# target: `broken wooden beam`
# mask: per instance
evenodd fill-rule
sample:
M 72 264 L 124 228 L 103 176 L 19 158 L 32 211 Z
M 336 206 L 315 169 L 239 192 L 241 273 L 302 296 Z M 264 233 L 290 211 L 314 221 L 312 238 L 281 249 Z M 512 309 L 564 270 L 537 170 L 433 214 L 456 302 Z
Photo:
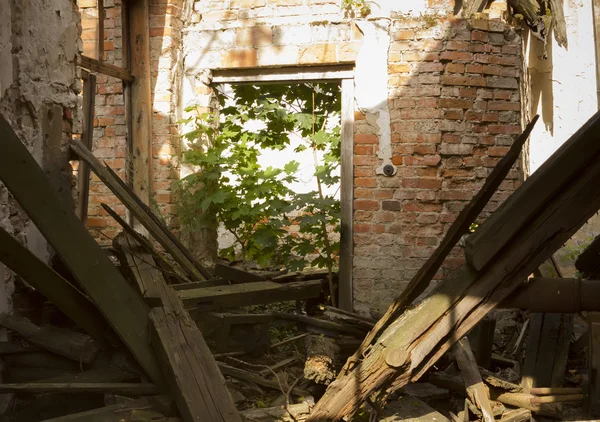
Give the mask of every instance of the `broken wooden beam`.
M 407 286 L 388 309 L 384 315 L 366 337 L 354 358 L 358 359 L 361 350 L 366 350 L 385 327 L 398 316 L 401 311 L 409 305 L 424 292 L 448 255 L 461 238 L 467 233 L 471 225 L 483 210 L 506 176 L 520 155 L 523 146 L 540 116 L 536 114 L 525 130 L 514 142 L 507 153 L 497 164 L 473 199 L 464 207 L 450 227 L 433 253 L 416 273 Z
M 153 214 L 135 195 L 127 185 L 113 172 L 111 172 L 107 166 L 103 166 L 97 158 L 86 148 L 79 142 L 72 141 L 70 145 L 72 150 L 85 162 L 90 166 L 90 168 L 100 179 L 132 213 L 149 232 L 165 249 L 182 268 L 191 276 L 197 280 L 202 280 L 206 278 L 198 268 L 196 264 L 173 239 L 169 231 Z
M 456 343 L 454 347 L 455 356 L 457 364 L 462 374 L 465 384 L 467 394 L 471 400 L 478 408 L 482 414 L 482 419 L 486 422 L 494 422 L 494 418 L 487 388 L 484 384 L 475 359 L 467 338 L 464 337 Z
M 234 283 L 245 283 L 261 281 L 265 281 L 266 279 L 260 275 L 254 274 L 250 272 L 236 268 L 216 263 L 213 276 L 226 279 Z
M 69 269 L 98 308 L 152 379 L 158 385 L 162 385 L 162 377 L 156 358 L 147 341 L 147 322 L 148 308 L 141 298 L 114 266 L 108 257 L 75 214 L 71 205 L 61 199 L 44 172 L 15 133 L 4 117 L 0 116 L 0 136 L 3 140 L 0 144 L 0 179 Z
M 466 241 L 465 255 L 468 263 L 477 270 L 481 270 L 485 266 L 489 264 L 493 258 L 535 218 L 551 200 L 558 193 L 568 184 L 581 175 L 582 170 L 588 166 L 590 157 L 596 157 L 600 151 L 600 144 L 595 137 L 600 129 L 600 113 L 596 113 L 527 179 L 525 183 L 514 192 Z
M 96 72 L 116 78 L 128 82 L 133 82 L 135 78 L 130 74 L 128 70 L 105 62 L 102 62 L 93 58 L 82 55 L 80 57 L 80 66 L 92 71 Z
M 96 79 L 96 75 L 88 72 L 81 72 L 84 80 L 83 87 L 83 125 L 81 141 L 88 149 L 92 150 L 95 109 Z M 81 221 L 85 224 L 87 220 L 87 216 L 89 199 L 89 192 L 90 170 L 86 163 L 80 161 L 77 169 L 78 175 L 77 186 L 78 198 L 76 212 Z
M 285 408 L 279 407 L 275 407 L 256 409 L 245 410 L 239 413 L 244 422 L 271 422 L 275 421 L 282 422 L 297 422 L 304 421 L 310 412 L 310 408 L 308 402 L 297 404 L 291 404 Z
M 78 393 L 108 393 L 137 396 L 154 395 L 161 393 L 156 385 L 148 383 L 56 383 L 36 382 L 34 383 L 4 384 L 0 384 L 0 393 L 15 393 L 28 394 L 51 393 L 67 393 L 71 394 Z
M 130 279 L 136 284 L 138 290 L 150 307 L 162 305 L 159 284 L 165 282 L 162 273 L 158 271 L 155 262 L 150 254 L 130 235 L 122 231 L 113 239 L 113 243 L 125 274 L 128 274 Z
M 319 297 L 322 291 L 322 282 L 318 280 L 303 282 L 295 282 L 284 284 L 280 284 L 268 281 L 221 286 L 182 290 L 178 291 L 179 296 L 186 306 L 193 312 L 206 312 L 224 309 L 286 301 L 302 300 Z
M 25 318 L 4 313 L 0 315 L 0 325 L 17 333 L 29 342 L 37 346 L 73 360 L 76 362 L 81 362 L 88 364 L 92 362 L 96 356 L 99 350 L 99 344 L 92 338 L 84 334 L 61 328 L 49 326 L 37 326 Z
M 226 388 L 224 379 L 202 335 L 174 290 L 167 286 L 151 254 L 146 251 L 132 238 L 126 237 L 128 247 L 137 252 L 138 263 L 144 263 L 144 272 L 131 272 L 134 278 L 144 277 L 145 280 L 136 279 L 136 283 L 143 286 L 152 285 L 152 294 L 160 303 L 149 312 L 151 331 L 150 341 L 158 357 L 166 382 L 184 421 L 236 422 L 240 420 L 232 400 Z
M 109 325 L 93 303 L 70 283 L 36 257 L 32 252 L 20 243 L 0 226 L 0 261 L 17 274 L 30 285 L 36 289 L 74 322 L 100 342 L 105 342 L 107 338 L 113 343 L 117 342 Z
M 360 338 L 364 336 L 365 330 L 354 326 L 350 326 L 316 318 L 311 316 L 287 313 L 274 312 L 273 314 L 276 318 L 294 321 L 322 329 L 328 332 L 339 333 L 355 336 Z
M 530 410 L 536 414 L 553 417 L 558 419 L 562 419 L 562 409 L 560 404 L 554 403 L 536 403 L 532 401 L 536 396 L 527 393 L 507 391 L 501 388 L 490 385 L 490 398 L 512 407 L 523 408 Z M 441 372 L 437 372 L 429 375 L 428 380 L 434 385 L 454 391 L 461 394 L 466 394 L 465 384 L 463 379 L 459 376 L 449 375 Z
M 593 150 L 579 167 L 579 174 L 557 192 L 510 241 L 480 273 L 467 264 L 442 282 L 429 296 L 416 306 L 408 309 L 397 319 L 393 321 L 369 349 L 362 349 L 358 359 L 349 359 L 345 369 L 328 388 L 311 415 L 311 420 L 337 420 L 354 412 L 366 398 L 392 381 L 399 387 L 409 382 L 417 380 L 460 338 L 467 334 L 476 323 L 501 302 L 530 274 L 559 248 L 593 215 L 600 209 L 600 191 L 596 188 L 600 182 L 600 143 L 597 138 L 600 128 L 600 112 L 590 120 L 596 124 L 585 124 L 585 136 L 578 137 L 576 144 L 578 150 Z M 552 174 L 563 174 L 564 162 L 550 157 Z M 527 179 L 519 190 L 530 191 L 529 183 L 537 183 L 535 178 Z M 511 196 L 503 203 L 519 209 L 519 202 L 528 198 L 515 202 Z M 508 214 L 498 209 L 492 216 L 499 212 L 505 215 L 504 219 L 512 220 L 518 211 Z M 595 155 L 592 147 L 583 148 L 580 143 L 595 145 Z
M 304 378 L 313 381 L 318 384 L 328 385 L 335 379 L 336 373 L 336 366 L 340 351 L 334 339 L 326 336 L 318 335 L 309 335 L 305 341 L 306 358 L 304 366 Z

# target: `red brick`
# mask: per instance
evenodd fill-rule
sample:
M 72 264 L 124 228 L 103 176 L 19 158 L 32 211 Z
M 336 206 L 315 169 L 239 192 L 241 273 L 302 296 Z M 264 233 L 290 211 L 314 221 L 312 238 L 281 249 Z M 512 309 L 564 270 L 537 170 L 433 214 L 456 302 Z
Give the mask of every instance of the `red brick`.
M 412 166 L 437 166 L 440 161 L 440 156 L 424 156 L 422 157 L 408 156 L 404 157 L 404 161 L 405 165 Z
M 410 65 L 406 64 L 389 64 L 388 69 L 390 74 L 399 73 L 409 73 L 411 69 Z
M 489 101 L 487 105 L 488 110 L 509 111 L 519 111 L 521 107 L 520 108 L 520 103 L 509 102 L 493 101 Z
M 444 67 L 442 63 L 436 62 L 427 62 L 419 65 L 418 68 L 419 72 L 440 72 L 444 70 Z
M 510 148 L 508 147 L 489 147 L 487 151 L 489 156 L 494 157 L 502 157 L 506 155 Z
M 467 64 L 466 67 L 466 71 L 467 73 L 471 73 L 482 74 L 483 72 L 483 66 L 479 64 Z
M 373 154 L 373 145 L 355 145 L 354 150 L 354 154 L 359 155 L 368 155 Z
M 464 88 L 463 87 L 459 88 L 460 97 L 476 98 L 477 94 L 477 90 L 474 88 Z
M 445 51 L 440 54 L 440 59 L 443 60 L 454 60 L 469 61 L 473 60 L 473 54 L 469 52 L 449 51 Z
M 471 108 L 473 105 L 473 101 L 467 100 L 448 98 L 441 98 L 439 101 L 439 106 L 443 108 L 448 108 L 467 109 Z
M 476 30 L 471 33 L 471 39 L 474 41 L 488 42 L 489 37 L 487 32 L 479 31 Z
M 465 64 L 449 63 L 446 66 L 446 71 L 452 73 L 464 73 L 465 69 Z
M 355 198 L 372 198 L 373 196 L 373 194 L 372 189 L 355 189 L 354 194 Z
M 404 204 L 403 211 L 426 212 L 437 212 L 441 211 L 441 205 L 437 204 L 433 204 L 417 202 L 411 202 Z
M 452 85 L 473 86 L 486 86 L 486 81 L 485 77 L 467 76 L 444 75 L 442 78 L 442 83 L 446 85 Z
M 379 142 L 378 138 L 376 135 L 370 134 L 355 134 L 354 137 L 354 142 L 357 144 L 378 144 Z
M 520 64 L 520 60 L 519 57 L 515 56 L 489 56 L 488 62 L 491 64 L 494 64 L 510 66 L 516 66 Z
M 397 165 L 395 166 L 402 165 L 403 163 L 403 157 L 401 156 L 392 156 L 392 164 Z
M 468 48 L 469 44 L 468 42 L 462 41 L 448 41 L 445 47 L 449 50 L 465 50 Z
M 373 190 L 373 197 L 379 199 L 390 199 L 393 197 L 394 191 L 393 189 L 377 189 Z
M 354 209 L 359 210 L 379 210 L 379 201 L 371 200 L 355 200 L 354 203 Z
M 462 120 L 464 116 L 463 115 L 463 111 L 461 110 L 449 110 L 451 111 L 446 111 L 444 114 L 444 118 L 448 119 L 449 120 Z
M 375 187 L 377 186 L 377 182 L 375 177 L 368 177 L 364 178 L 356 178 L 355 181 L 355 186 L 358 187 L 364 187 L 366 188 L 371 187 Z
M 492 134 L 520 134 L 521 132 L 521 127 L 518 125 L 490 125 L 489 128 L 489 133 Z

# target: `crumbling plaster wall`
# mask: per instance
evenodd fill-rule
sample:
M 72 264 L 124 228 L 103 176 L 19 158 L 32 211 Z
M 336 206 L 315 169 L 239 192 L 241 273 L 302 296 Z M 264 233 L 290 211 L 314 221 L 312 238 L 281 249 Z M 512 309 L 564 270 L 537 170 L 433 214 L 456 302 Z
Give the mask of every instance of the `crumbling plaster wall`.
M 469 21 L 454 17 L 454 1 L 383 1 L 373 4 L 372 14 L 366 19 L 344 19 L 339 0 L 236 0 L 221 2 L 201 0 L 195 2 L 191 20 L 183 29 L 184 72 L 181 108 L 194 103 L 210 108 L 212 90 L 208 83 L 211 70 L 285 66 L 303 66 L 348 63 L 356 64 L 355 78 L 354 173 L 354 307 L 362 313 L 372 308 L 382 310 L 405 285 L 437 245 L 444 231 L 475 192 L 520 131 L 521 36 L 500 20 L 505 3 L 498 2 L 479 19 Z M 486 213 L 492 210 L 516 188 L 520 174 L 514 169 L 486 209 Z M 462 262 L 462 255 L 455 250 L 436 279 Z M 381 174 L 385 163 L 393 166 L 392 177 Z
M 75 4 L 70 0 L 39 1 L 35 0 L 12 0 L 0 2 L 0 14 L 2 21 L 0 32 L 0 57 L 4 58 L 0 66 L 0 112 L 9 122 L 52 181 L 55 187 L 66 201 L 72 200 L 72 171 L 68 161 L 68 149 L 66 142 L 74 131 L 80 131 L 79 122 L 77 118 L 78 94 L 81 88 L 75 63 L 80 47 L 79 13 Z M 4 187 L 0 185 L 0 225 L 25 244 L 41 259 L 47 261 L 50 256 L 48 245 Z M 11 273 L 0 264 L 0 312 L 11 308 L 11 298 L 14 287 Z M 55 138 L 50 135 L 53 124 L 63 133 Z

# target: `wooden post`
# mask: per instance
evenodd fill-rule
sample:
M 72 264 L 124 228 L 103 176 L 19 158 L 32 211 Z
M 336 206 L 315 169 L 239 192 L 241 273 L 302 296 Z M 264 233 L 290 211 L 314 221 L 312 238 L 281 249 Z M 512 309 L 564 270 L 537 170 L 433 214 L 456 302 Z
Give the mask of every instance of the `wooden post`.
M 353 167 L 354 123 L 354 79 L 342 79 L 342 117 L 341 140 L 341 188 L 340 193 L 341 211 L 340 256 L 339 287 L 339 307 L 344 310 L 353 311 L 353 200 L 354 196 L 353 185 L 354 171 Z
M 104 37 L 105 39 L 104 22 L 105 17 L 104 8 L 104 0 L 97 0 L 98 22 L 98 36 L 97 53 L 99 62 L 104 60 Z
M 93 143 L 93 125 L 95 105 L 96 79 L 96 75 L 85 71 L 83 90 L 83 131 L 81 140 L 88 149 L 92 151 Z M 90 170 L 88 165 L 83 160 L 79 160 L 78 177 L 77 185 L 78 191 L 77 214 L 81 221 L 85 224 L 87 217 L 89 194 L 89 186 Z
M 590 416 L 595 418 L 600 417 L 600 312 L 590 312 L 588 315 L 588 320 L 589 326 L 588 330 L 589 334 L 588 354 L 589 386 L 589 406 Z
M 130 0 L 129 5 L 129 30 L 130 44 L 129 48 L 131 72 L 135 79 L 131 86 L 132 129 L 131 138 L 132 145 L 133 189 L 136 194 L 145 204 L 149 204 L 151 195 L 152 175 L 152 114 L 150 60 L 149 7 L 148 0 Z

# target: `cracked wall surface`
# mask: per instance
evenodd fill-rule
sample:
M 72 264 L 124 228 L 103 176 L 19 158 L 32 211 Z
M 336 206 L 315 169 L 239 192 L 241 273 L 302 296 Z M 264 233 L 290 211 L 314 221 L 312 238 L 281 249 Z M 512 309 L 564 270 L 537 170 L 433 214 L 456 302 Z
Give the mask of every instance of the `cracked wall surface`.
M 70 0 L 41 1 L 33 0 L 12 0 L 0 2 L 0 14 L 2 21 L 0 32 L 0 56 L 4 59 L 0 66 L 0 112 L 9 122 L 46 173 L 64 201 L 72 201 L 72 170 L 68 160 L 68 148 L 66 143 L 74 131 L 80 133 L 80 123 L 77 118 L 78 96 L 81 89 L 76 63 L 80 47 L 79 11 L 75 4 Z M 51 258 L 51 252 L 45 241 L 4 187 L 0 185 L 0 225 L 23 243 L 41 259 L 47 261 Z M 12 274 L 0 264 L 0 312 L 12 308 L 12 294 L 15 287 Z

